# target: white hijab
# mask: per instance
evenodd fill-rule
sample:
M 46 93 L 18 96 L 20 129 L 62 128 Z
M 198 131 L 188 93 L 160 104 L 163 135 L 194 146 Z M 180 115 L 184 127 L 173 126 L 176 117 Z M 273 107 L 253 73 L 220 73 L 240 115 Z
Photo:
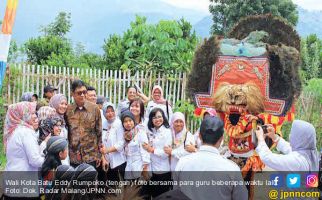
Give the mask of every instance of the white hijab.
M 295 120 L 292 125 L 290 136 L 290 144 L 292 148 L 292 151 L 295 151 L 299 153 L 305 157 L 309 164 L 310 170 L 311 171 L 318 171 L 318 154 L 316 146 L 316 133 L 315 129 L 312 124 L 309 123 L 301 120 Z

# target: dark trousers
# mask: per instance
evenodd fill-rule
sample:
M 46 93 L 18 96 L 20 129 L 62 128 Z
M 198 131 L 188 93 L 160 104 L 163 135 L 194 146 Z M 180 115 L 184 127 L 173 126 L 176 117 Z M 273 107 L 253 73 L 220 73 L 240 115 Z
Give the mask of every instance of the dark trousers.
M 153 198 L 158 196 L 170 190 L 172 186 L 170 185 L 149 185 L 149 192 Z M 168 173 L 160 174 L 156 174 L 152 173 L 152 177 L 151 177 L 150 181 L 158 181 L 163 182 L 167 181 L 167 182 L 172 180 L 171 177 L 171 172 L 166 172 Z
M 118 181 L 122 180 L 123 182 L 124 178 L 126 165 L 126 162 L 112 169 L 109 167 L 107 174 L 107 180 L 114 181 Z

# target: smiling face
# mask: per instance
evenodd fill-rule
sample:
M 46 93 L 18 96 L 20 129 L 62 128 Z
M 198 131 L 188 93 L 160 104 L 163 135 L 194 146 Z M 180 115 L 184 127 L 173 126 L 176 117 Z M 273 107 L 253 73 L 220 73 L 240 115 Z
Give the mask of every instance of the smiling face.
M 136 89 L 132 87 L 128 89 L 127 96 L 128 100 L 130 101 L 134 100 L 137 94 Z
M 123 123 L 123 125 L 124 129 L 128 131 L 134 128 L 134 124 L 135 125 L 133 120 L 129 117 L 125 117 Z
M 62 123 L 60 121 L 56 123 L 53 128 L 53 133 L 55 136 L 59 136 L 61 132 L 62 127 Z
M 139 102 L 135 101 L 137 102 L 133 102 L 130 107 L 130 112 L 132 112 L 132 113 L 135 117 L 140 116 L 140 108 L 141 110 Z
M 66 112 L 67 108 L 67 100 L 65 99 L 63 99 L 58 106 L 57 110 L 55 111 L 59 114 L 62 115 Z
M 184 127 L 184 123 L 181 119 L 177 119 L 179 120 L 174 121 L 173 126 L 173 130 L 174 128 L 175 133 L 178 133 L 182 131 Z
M 152 117 L 152 122 L 155 128 L 158 128 L 162 126 L 164 121 L 163 118 L 162 113 L 158 111 L 158 113 L 157 111 L 154 117 Z
M 161 99 L 161 91 L 159 89 L 155 89 L 153 93 L 153 99 L 157 101 Z
M 115 117 L 115 112 L 113 108 L 114 107 L 109 106 L 106 111 L 105 115 L 107 120 L 110 121 L 114 119 Z
M 94 90 L 88 90 L 86 95 L 86 99 L 91 102 L 95 104 L 96 104 L 97 98 L 96 91 Z

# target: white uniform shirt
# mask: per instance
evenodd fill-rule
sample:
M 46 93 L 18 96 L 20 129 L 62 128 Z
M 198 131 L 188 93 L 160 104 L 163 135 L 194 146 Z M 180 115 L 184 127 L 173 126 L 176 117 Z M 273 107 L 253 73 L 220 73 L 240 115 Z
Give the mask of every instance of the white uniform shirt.
M 42 141 L 40 145 L 40 153 L 42 157 L 45 157 L 44 150 L 46 149 L 47 143 L 48 142 Z M 68 132 L 66 128 L 62 128 L 61 131 L 60 135 L 58 135 L 66 139 L 67 141 L 68 139 Z M 61 160 L 63 166 L 64 165 L 70 165 L 70 161 L 69 156 L 68 154 L 65 160 Z M 68 150 L 68 147 L 67 148 Z
M 106 123 L 107 123 L 107 121 L 103 113 L 103 111 L 101 108 L 100 111 L 101 115 L 102 125 Z
M 151 164 L 150 162 L 152 172 L 156 174 L 162 174 L 170 171 L 170 168 L 169 155 L 164 152 L 164 147 L 167 146 L 171 146 L 172 144 L 172 134 L 170 129 L 165 127 L 162 125 L 157 131 L 154 127 L 152 133 L 151 132 L 147 133 L 149 134 L 149 143 L 154 149 L 154 153 L 150 153 L 151 159 Z
M 150 162 L 150 154 L 143 148 L 142 144 L 144 143 L 148 143 L 148 140 L 146 132 L 144 129 L 136 129 L 137 132 L 133 139 L 126 145 L 125 146 L 125 151 L 127 166 L 126 164 L 125 175 L 125 179 L 135 179 L 140 177 L 144 166 L 142 165 L 151 163 Z
M 259 142 L 258 147 L 257 145 L 256 151 L 259 155 L 260 159 L 262 160 L 264 164 L 273 169 L 279 171 L 309 171 L 309 164 L 305 157 L 295 151 L 292 151 L 290 144 L 287 142 L 282 138 L 280 138 L 277 144 L 277 150 L 282 152 L 282 153 L 286 155 L 272 153 L 264 141 Z
M 183 141 L 179 147 L 175 148 L 172 149 L 170 165 L 171 165 L 171 171 L 175 171 L 176 166 L 180 158 L 187 155 L 192 154 L 185 150 L 185 145 L 191 145 L 189 144 L 195 145 L 195 143 L 193 135 L 188 131 L 185 134 L 182 130 L 180 133 L 176 134 L 175 135 L 176 139 L 180 139 L 180 137 Z M 184 143 L 184 138 L 181 137 L 186 137 L 186 139 Z
M 34 130 L 29 128 L 19 126 L 8 139 L 6 152 L 7 162 L 5 170 L 8 171 L 37 171 L 42 165 L 44 161 L 44 157 L 41 156 L 39 147 L 36 135 Z
M 111 168 L 113 169 L 118 166 L 124 163 L 126 160 L 124 153 L 124 144 L 125 144 L 123 127 L 122 126 L 121 122 L 117 117 L 114 122 L 111 124 L 106 123 L 102 125 L 103 130 L 102 133 L 102 142 L 105 146 L 106 148 L 115 147 L 117 151 L 105 155 L 105 157 L 109 162 Z
M 168 119 L 167 108 L 166 104 L 158 104 L 153 101 L 149 101 L 147 106 L 146 113 L 146 117 L 144 117 L 148 119 L 149 117 L 150 112 L 155 108 L 158 108 L 162 109 L 164 113 L 166 118 L 167 118 L 169 122 L 171 118 L 173 113 L 172 108 L 168 103 L 169 118 Z
M 214 147 L 206 145 L 202 145 L 199 151 L 195 153 L 182 157 L 179 161 L 176 167 L 176 171 L 174 174 L 174 180 L 178 182 L 189 181 L 194 181 L 194 186 L 184 185 L 175 185 L 173 189 L 179 189 L 188 197 L 193 200 L 198 200 L 203 199 L 207 200 L 212 199 L 225 199 L 229 200 L 233 199 L 244 200 L 248 199 L 248 193 L 246 188 L 243 184 L 243 179 L 239 167 L 233 162 L 225 158 L 220 155 L 218 149 Z M 240 184 L 232 185 L 226 184 L 218 186 L 214 186 L 213 181 L 236 181 Z M 210 185 L 196 187 L 196 182 L 207 181 Z
M 8 139 L 6 152 L 7 162 L 5 170 L 3 174 L 3 180 L 14 180 L 19 181 L 19 183 L 24 180 L 28 180 L 37 182 L 39 180 L 38 173 L 44 161 L 44 157 L 41 156 L 39 147 L 37 139 L 38 134 L 36 134 L 34 130 L 29 128 L 20 126 L 16 128 L 12 135 Z M 39 192 L 38 184 L 24 185 L 19 184 L 15 186 L 10 186 L 4 181 L 3 188 L 7 188 L 10 190 L 4 192 L 7 196 L 16 197 L 39 197 Z M 11 193 L 10 188 L 20 189 L 20 192 L 16 193 Z M 23 193 L 22 190 L 27 189 L 28 191 L 33 190 L 34 192 Z M 20 173 L 24 171 L 30 171 L 27 173 Z M 17 171 L 17 173 L 14 172 Z

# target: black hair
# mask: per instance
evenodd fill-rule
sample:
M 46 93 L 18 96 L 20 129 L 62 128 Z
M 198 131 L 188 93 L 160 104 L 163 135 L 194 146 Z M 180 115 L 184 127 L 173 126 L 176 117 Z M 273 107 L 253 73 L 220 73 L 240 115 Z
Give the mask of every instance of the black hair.
M 75 92 L 76 89 L 80 87 L 84 87 L 82 86 L 86 87 L 86 84 L 81 80 L 76 80 L 72 82 L 72 84 L 71 88 L 72 92 Z
M 154 125 L 152 121 L 153 117 L 155 117 L 156 113 L 159 112 L 162 114 L 163 120 L 163 124 L 161 125 L 163 125 L 167 128 L 171 127 L 170 126 L 168 120 L 165 115 L 162 109 L 160 108 L 154 108 L 150 113 L 149 115 L 148 128 L 151 132 L 153 127 L 154 129 Z
M 129 111 L 131 106 L 131 105 L 136 102 L 140 105 L 140 118 L 143 119 L 144 119 L 144 116 L 145 110 L 143 101 L 139 98 L 135 98 L 134 100 L 130 101 L 129 107 Z
M 224 126 L 223 121 L 219 118 L 215 116 L 207 116 L 202 122 L 200 128 L 200 133 L 202 141 L 205 144 L 215 145 L 223 135 L 224 131 Z
M 41 168 L 41 173 L 42 177 L 45 177 L 48 173 L 50 170 L 55 169 L 60 165 L 62 164 L 59 156 L 59 152 L 55 153 L 50 153 L 48 152 L 45 157 L 45 160 Z
M 95 91 L 96 93 L 96 89 L 92 86 L 88 86 L 86 87 L 88 91 Z
M 131 86 L 128 86 L 126 91 L 127 91 L 128 93 L 129 89 L 134 88 L 136 91 L 137 93 L 137 88 L 133 85 L 129 85 Z
M 34 94 L 31 96 L 36 98 L 36 100 L 38 100 L 38 95 L 36 94 Z

